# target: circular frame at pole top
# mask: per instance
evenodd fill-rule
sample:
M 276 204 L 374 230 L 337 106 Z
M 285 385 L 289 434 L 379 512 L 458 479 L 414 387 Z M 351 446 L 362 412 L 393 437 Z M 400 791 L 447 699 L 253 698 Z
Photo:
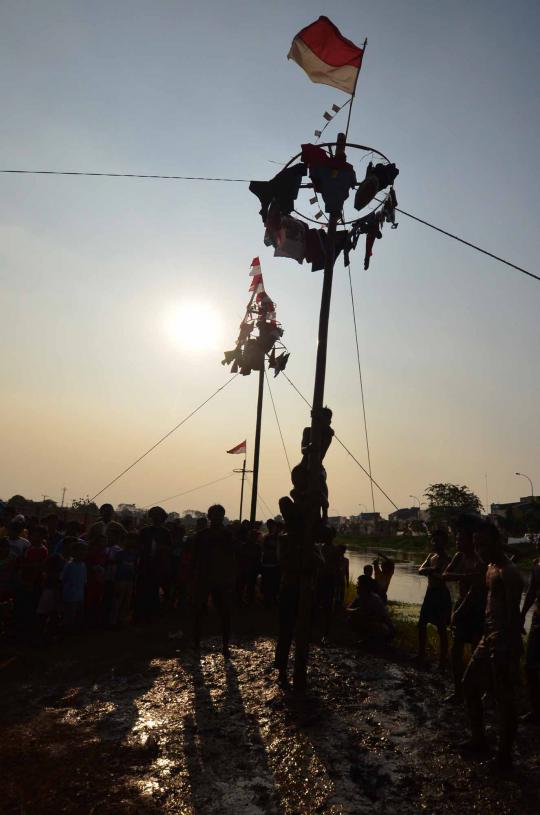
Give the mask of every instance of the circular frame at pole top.
M 390 159 L 378 149 L 350 142 L 345 142 L 344 149 L 350 148 L 359 150 L 367 154 L 371 154 L 382 159 L 385 163 L 390 164 Z M 295 208 L 294 213 L 306 221 L 325 227 L 329 220 L 323 212 L 326 221 L 326 225 L 319 220 L 309 217 Z M 302 156 L 302 151 L 296 154 L 284 165 L 283 170 L 290 166 Z M 369 213 L 366 213 L 350 220 L 341 220 L 341 224 L 345 226 L 354 223 Z M 337 141 L 317 144 L 317 147 L 326 148 L 337 147 Z M 377 206 L 373 208 L 370 212 L 374 212 L 384 205 L 384 201 L 378 201 L 376 198 Z M 314 189 L 315 195 L 318 194 Z

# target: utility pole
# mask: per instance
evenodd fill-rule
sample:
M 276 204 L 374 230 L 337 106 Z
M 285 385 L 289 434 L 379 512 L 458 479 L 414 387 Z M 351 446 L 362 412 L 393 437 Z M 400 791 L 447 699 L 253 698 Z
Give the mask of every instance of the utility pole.
M 250 522 L 253 524 L 256 520 L 258 485 L 259 466 L 260 454 L 260 445 L 262 418 L 262 413 L 264 389 L 264 374 L 265 358 L 263 358 L 262 366 L 259 372 L 258 395 L 257 405 L 256 424 L 254 451 L 253 478 L 250 514 Z
M 327 234 L 326 253 L 320 311 L 314 390 L 311 417 L 310 452 L 308 478 L 310 496 L 302 549 L 303 573 L 301 579 L 299 605 L 295 642 L 295 657 L 293 681 L 294 689 L 303 693 L 307 685 L 307 673 L 313 600 L 313 580 L 310 567 L 313 560 L 316 531 L 320 521 L 319 508 L 316 497 L 319 493 L 322 461 L 322 432 L 321 413 L 323 406 L 326 370 L 328 330 L 335 256 L 335 236 L 340 213 L 332 212 L 329 219 Z M 336 157 L 344 156 L 346 138 L 344 132 L 337 136 Z
M 64 505 L 65 496 L 67 488 L 65 487 L 63 487 L 61 503 L 61 509 L 63 509 Z
M 239 519 L 242 523 L 243 509 L 244 484 L 246 473 L 250 473 L 254 472 L 250 470 L 246 470 L 246 459 L 244 459 L 243 466 L 241 469 L 235 469 L 234 472 L 243 474 L 242 475 L 241 483 L 240 504 Z

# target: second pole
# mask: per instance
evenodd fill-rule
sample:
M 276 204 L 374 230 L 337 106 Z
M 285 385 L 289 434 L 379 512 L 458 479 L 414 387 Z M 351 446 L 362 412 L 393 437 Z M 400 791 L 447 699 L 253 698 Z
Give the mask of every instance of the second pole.
M 265 362 L 263 358 L 263 364 L 259 373 L 258 396 L 257 405 L 256 426 L 254 450 L 253 478 L 250 516 L 250 521 L 253 525 L 256 519 L 258 486 L 260 447 L 264 386 L 264 368 Z

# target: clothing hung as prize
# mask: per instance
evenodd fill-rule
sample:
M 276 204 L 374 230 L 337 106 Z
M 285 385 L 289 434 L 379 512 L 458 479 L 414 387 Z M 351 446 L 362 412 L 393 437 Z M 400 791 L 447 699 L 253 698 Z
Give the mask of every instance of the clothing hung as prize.
M 346 267 L 350 265 L 350 252 L 355 249 L 360 234 L 366 234 L 364 268 L 368 270 L 375 240 L 382 237 L 382 222 L 390 222 L 393 229 L 397 226 L 395 219 L 397 200 L 392 186 L 400 170 L 392 163 L 369 163 L 364 180 L 358 184 L 354 168 L 343 155 L 335 156 L 328 150 L 318 145 L 307 143 L 301 146 L 301 161 L 281 171 L 269 181 L 251 181 L 249 188 L 258 198 L 261 204 L 260 213 L 265 227 L 264 244 L 274 248 L 274 256 L 289 258 L 301 264 L 305 261 L 311 264 L 311 272 L 323 270 L 327 259 L 327 230 L 311 228 L 302 220 L 292 215 L 302 184 L 303 177 L 308 173 L 312 184 L 306 183 L 304 187 L 312 187 L 317 195 L 309 199 L 311 204 L 317 203 L 319 194 L 322 198 L 326 214 L 340 215 L 352 189 L 357 188 L 353 205 L 359 210 L 368 206 L 378 193 L 390 186 L 390 190 L 382 206 L 355 221 L 350 230 L 339 230 L 335 236 L 334 261 L 343 250 Z M 320 211 L 315 218 L 323 216 Z

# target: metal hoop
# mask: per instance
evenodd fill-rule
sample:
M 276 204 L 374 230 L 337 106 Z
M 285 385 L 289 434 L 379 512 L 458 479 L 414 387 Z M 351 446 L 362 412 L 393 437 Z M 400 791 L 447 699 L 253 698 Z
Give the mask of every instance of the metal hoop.
M 375 154 L 383 159 L 386 163 L 391 164 L 390 159 L 380 151 L 371 147 L 354 143 L 349 143 L 347 141 L 343 147 L 361 150 L 367 153 Z M 294 213 L 306 221 L 310 222 L 323 228 L 328 222 L 328 218 L 323 214 L 326 220 L 326 224 L 322 224 L 319 220 L 310 217 L 299 211 L 295 208 Z M 341 225 L 346 226 L 354 223 L 366 216 L 361 216 L 350 220 L 342 220 Z M 302 151 L 291 158 L 283 168 L 286 169 L 302 155 Z M 327 142 L 316 145 L 319 147 L 336 147 L 338 142 Z M 383 200 L 373 209 L 368 213 L 377 212 L 384 204 Z M 314 190 L 316 196 L 318 192 Z

